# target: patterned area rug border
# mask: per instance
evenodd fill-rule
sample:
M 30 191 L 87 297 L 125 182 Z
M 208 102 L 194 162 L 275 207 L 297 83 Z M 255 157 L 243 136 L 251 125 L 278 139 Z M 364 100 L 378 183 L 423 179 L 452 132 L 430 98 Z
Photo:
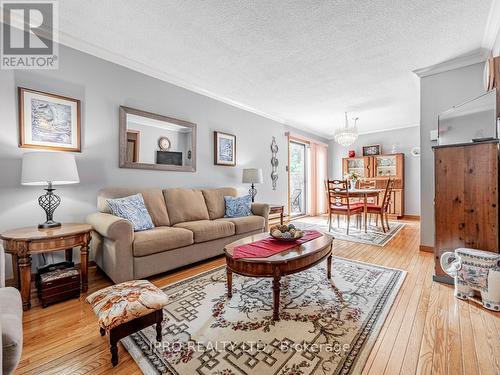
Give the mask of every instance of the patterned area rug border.
M 363 264 L 382 269 L 386 269 L 396 271 L 391 280 L 391 289 L 387 288 L 384 292 L 385 301 L 383 304 L 380 298 L 377 304 L 370 313 L 370 317 L 369 322 L 365 322 L 364 326 L 357 338 L 358 342 L 362 336 L 362 332 L 366 334 L 367 326 L 371 323 L 371 334 L 363 341 L 361 347 L 357 350 L 363 352 L 355 358 L 353 365 L 347 374 L 361 374 L 365 364 L 378 337 L 381 329 L 388 315 L 406 277 L 407 273 L 406 271 L 394 268 L 381 266 L 374 264 L 345 258 L 337 257 L 354 263 Z M 380 312 L 380 315 L 376 316 L 376 312 Z M 389 307 L 384 310 L 387 305 Z M 366 351 L 362 351 L 365 347 Z
M 370 225 L 367 234 L 352 227 L 350 228 L 351 232 L 350 235 L 345 234 L 345 227 L 341 227 L 340 230 L 333 224 L 333 231 L 328 231 L 328 224 L 323 221 L 318 221 L 318 219 L 313 219 L 316 221 L 310 221 L 306 218 L 294 222 L 300 229 L 315 229 L 323 232 L 332 234 L 336 240 L 339 240 L 372 245 L 382 247 L 386 246 L 406 224 L 401 222 L 397 222 L 391 221 L 390 224 L 391 229 L 386 233 L 385 233 L 372 229 L 377 227 Z M 374 239 L 364 239 L 363 236 L 370 236 Z
M 332 374 L 357 374 L 361 372 L 379 335 L 381 329 L 389 313 L 406 277 L 407 272 L 396 268 L 386 267 L 371 263 L 334 256 L 333 263 L 337 260 L 342 260 L 346 262 L 363 265 L 383 270 L 389 270 L 394 272 L 387 286 L 375 305 L 369 313 L 369 318 L 364 321 L 362 327 L 351 342 L 351 349 L 340 366 L 337 366 L 336 371 Z M 123 345 L 130 354 L 144 374 L 158 374 L 152 362 L 156 360 L 161 361 L 157 351 L 151 351 L 147 337 L 141 332 L 125 338 L 121 341 Z M 226 269 L 224 265 L 222 265 L 164 286 L 160 287 L 161 290 L 167 291 L 186 284 L 198 278 L 206 277 Z M 164 372 L 161 374 L 182 374 L 172 369 L 173 371 Z M 144 351 L 149 352 L 149 358 Z

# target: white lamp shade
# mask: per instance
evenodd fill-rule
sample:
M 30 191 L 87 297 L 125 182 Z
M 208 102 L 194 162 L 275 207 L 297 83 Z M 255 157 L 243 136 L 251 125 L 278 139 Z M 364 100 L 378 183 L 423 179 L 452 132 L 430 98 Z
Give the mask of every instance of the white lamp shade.
M 249 169 L 243 169 L 242 182 L 245 183 L 263 183 L 263 176 L 262 169 L 251 168 Z
M 46 185 L 49 181 L 54 185 L 58 185 L 79 183 L 79 177 L 75 160 L 74 155 L 65 153 L 53 152 L 31 152 L 23 154 L 22 165 L 22 176 L 21 183 L 24 185 Z

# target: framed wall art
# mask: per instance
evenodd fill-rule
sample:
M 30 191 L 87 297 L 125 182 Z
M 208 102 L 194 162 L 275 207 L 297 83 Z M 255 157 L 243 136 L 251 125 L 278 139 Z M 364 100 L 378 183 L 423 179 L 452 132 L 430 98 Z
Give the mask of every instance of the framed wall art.
M 363 156 L 371 156 L 380 155 L 381 153 L 381 145 L 370 145 L 368 146 L 363 146 L 362 148 L 363 152 Z
M 18 87 L 19 123 L 19 147 L 77 152 L 81 152 L 81 105 L 79 100 L 49 93 Z
M 224 166 L 236 166 L 236 136 L 234 135 L 224 133 L 215 131 L 214 134 L 214 164 Z

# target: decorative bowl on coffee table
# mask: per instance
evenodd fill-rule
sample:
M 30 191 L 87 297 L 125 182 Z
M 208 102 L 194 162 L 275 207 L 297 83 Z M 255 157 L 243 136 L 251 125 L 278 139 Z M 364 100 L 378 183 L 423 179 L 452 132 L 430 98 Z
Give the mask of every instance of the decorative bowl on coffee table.
M 293 238 L 274 237 L 272 234 L 271 236 L 272 238 L 278 241 L 283 242 L 294 242 L 298 240 L 303 237 Z
M 304 232 L 296 227 L 292 224 L 287 225 L 277 225 L 270 228 L 270 234 L 273 239 L 280 241 L 287 242 L 291 242 L 296 241 L 304 236 Z

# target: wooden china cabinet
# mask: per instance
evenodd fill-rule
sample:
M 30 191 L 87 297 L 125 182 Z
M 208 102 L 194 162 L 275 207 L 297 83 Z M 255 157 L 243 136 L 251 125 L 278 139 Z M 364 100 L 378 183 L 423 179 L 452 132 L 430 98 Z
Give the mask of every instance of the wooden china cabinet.
M 358 173 L 362 179 L 375 182 L 375 188 L 380 189 L 385 189 L 388 178 L 395 178 L 395 183 L 391 198 L 391 203 L 389 207 L 389 216 L 400 218 L 404 216 L 404 153 L 397 153 L 395 154 L 388 154 L 382 155 L 347 158 L 343 158 L 343 175 L 352 172 Z M 384 192 L 380 192 L 379 201 L 381 202 L 383 198 Z

